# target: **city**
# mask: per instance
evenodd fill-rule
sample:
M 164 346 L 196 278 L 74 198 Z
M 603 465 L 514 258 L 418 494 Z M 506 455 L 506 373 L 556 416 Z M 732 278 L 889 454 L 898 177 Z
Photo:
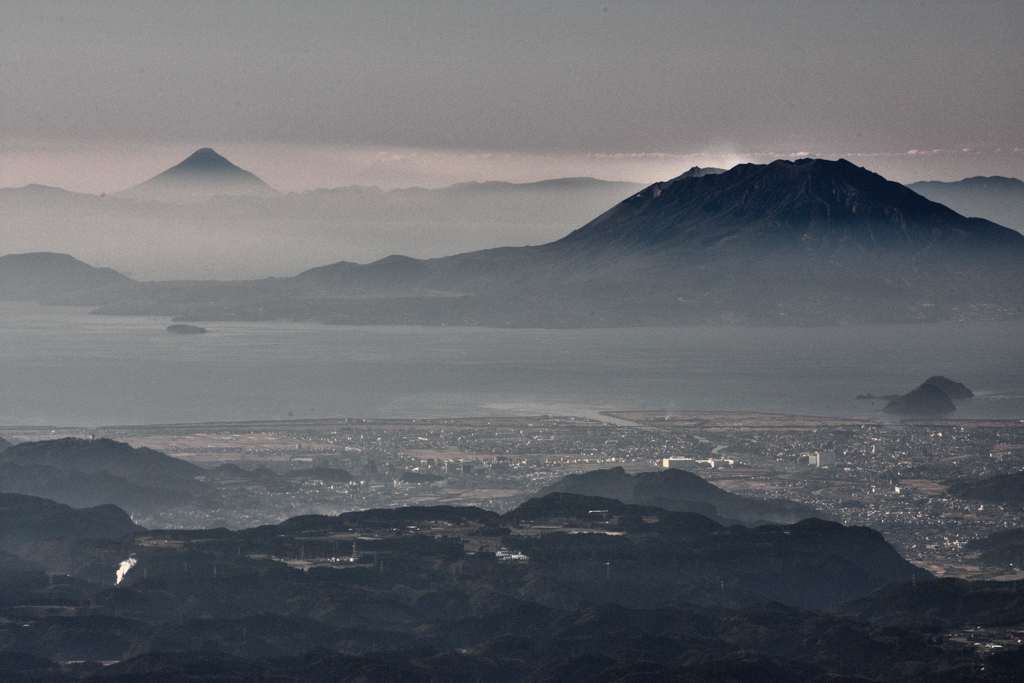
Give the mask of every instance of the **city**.
M 213 491 L 201 504 L 166 509 L 135 520 L 151 528 L 239 528 L 276 523 L 301 514 L 335 514 L 363 509 L 420 505 L 460 505 L 505 512 L 562 477 L 572 473 L 620 466 L 633 473 L 668 467 L 686 469 L 728 491 L 752 497 L 792 500 L 813 507 L 824 518 L 877 529 L 909 560 L 938 575 L 971 578 L 1022 578 L 1019 567 L 979 565 L 970 543 L 999 531 L 1024 527 L 1024 506 L 970 500 L 948 493 L 950 483 L 1012 473 L 1024 469 L 1024 421 L 963 420 L 889 421 L 824 418 L 753 413 L 684 413 L 616 412 L 601 419 L 553 416 L 407 420 L 352 419 L 105 428 L 87 432 L 66 429 L 47 435 L 106 437 L 158 450 L 201 466 Z M 16 439 L 42 438 L 34 429 L 6 433 Z

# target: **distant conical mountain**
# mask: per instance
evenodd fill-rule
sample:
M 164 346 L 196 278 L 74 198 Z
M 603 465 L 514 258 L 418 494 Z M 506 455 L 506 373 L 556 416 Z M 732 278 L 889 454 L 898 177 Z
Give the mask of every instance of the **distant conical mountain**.
M 150 179 L 121 193 L 131 198 L 161 201 L 195 201 L 223 195 L 257 195 L 273 193 L 273 189 L 257 176 L 231 162 L 211 148 L 200 148 L 181 162 Z

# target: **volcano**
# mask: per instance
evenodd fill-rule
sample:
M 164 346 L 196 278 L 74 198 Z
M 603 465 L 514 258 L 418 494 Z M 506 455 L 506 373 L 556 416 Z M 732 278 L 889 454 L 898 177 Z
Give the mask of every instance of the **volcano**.
M 170 202 L 174 203 L 200 201 L 219 196 L 247 196 L 273 194 L 274 190 L 256 175 L 236 165 L 211 148 L 200 148 L 182 161 L 150 179 L 123 192 L 121 196 L 137 199 Z

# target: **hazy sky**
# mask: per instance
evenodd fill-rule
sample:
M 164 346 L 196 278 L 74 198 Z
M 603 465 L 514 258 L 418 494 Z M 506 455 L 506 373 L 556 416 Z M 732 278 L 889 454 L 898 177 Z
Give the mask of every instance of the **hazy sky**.
M 593 175 L 644 181 L 670 176 L 695 163 L 729 163 L 794 155 L 843 156 L 901 180 L 997 173 L 1024 176 L 1024 1 L 916 1 L 517 2 L 333 2 L 58 2 L 0 0 L 0 186 L 39 182 L 89 191 L 115 191 L 155 173 L 199 146 L 212 145 L 284 190 L 345 184 L 434 185 L 469 179 L 528 179 L 561 175 Z

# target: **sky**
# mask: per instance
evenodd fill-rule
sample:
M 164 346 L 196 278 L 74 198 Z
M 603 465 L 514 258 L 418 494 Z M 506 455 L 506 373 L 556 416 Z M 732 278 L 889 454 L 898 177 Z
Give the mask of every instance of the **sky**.
M 113 192 L 150 177 L 201 146 L 212 146 L 282 190 L 344 185 L 435 186 L 469 180 L 523 180 L 582 175 L 645 182 L 671 177 L 693 165 L 721 165 L 799 156 L 843 157 L 900 181 L 996 174 L 1024 176 L 1024 39 L 1024 1 L 741 0 L 657 2 L 321 1 L 288 2 L 61 2 L 0 0 L 0 187 L 39 183 L 90 192 Z

